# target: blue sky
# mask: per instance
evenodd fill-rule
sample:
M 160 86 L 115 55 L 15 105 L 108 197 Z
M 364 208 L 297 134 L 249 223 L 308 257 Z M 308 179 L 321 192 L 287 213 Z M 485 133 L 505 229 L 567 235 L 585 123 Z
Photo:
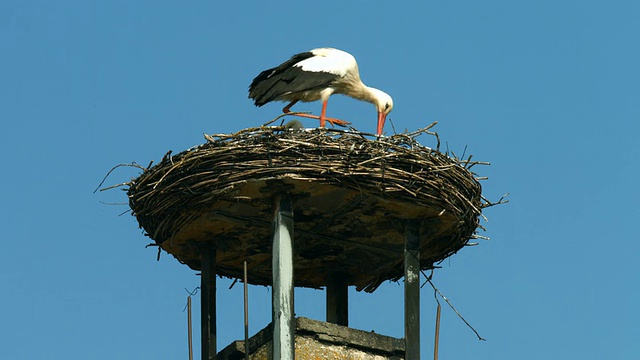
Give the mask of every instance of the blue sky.
M 638 209 L 640 86 L 640 4 L 634 1 L 428 1 L 417 3 L 351 1 L 295 2 L 41 1 L 0 1 L 0 118 L 2 122 L 2 250 L 0 254 L 0 359 L 186 359 L 186 291 L 199 285 L 196 274 L 166 254 L 156 263 L 156 253 L 129 213 L 126 206 L 108 206 L 100 202 L 126 202 L 126 195 L 119 190 L 92 193 L 111 166 L 121 163 L 158 161 L 170 149 L 176 153 L 204 141 L 202 133 L 232 132 L 268 121 L 280 112 L 281 103 L 255 108 L 246 93 L 253 76 L 299 52 L 326 45 L 346 50 L 357 56 L 363 82 L 390 93 L 396 105 L 389 117 L 398 129 L 414 129 L 439 121 L 436 129 L 451 151 L 473 153 L 475 159 L 493 163 L 476 171 L 490 178 L 483 183 L 485 196 L 495 200 L 508 191 L 510 204 L 487 209 L 487 240 L 444 261 L 433 281 L 487 341 L 481 343 L 447 306 L 443 308 L 439 358 L 510 359 L 636 359 L 640 353 L 637 337 L 640 321 Z M 402 284 L 386 283 L 373 294 L 351 293 L 350 326 L 397 337 L 402 337 Z M 241 285 L 229 290 L 230 280 L 218 281 L 219 349 L 242 336 Z M 369 104 L 337 96 L 329 101 L 329 116 L 350 120 L 362 131 L 375 131 L 375 109 Z M 270 290 L 264 287 L 250 287 L 251 334 L 270 322 Z M 424 359 L 432 357 L 435 302 L 428 286 L 422 289 L 422 347 Z M 296 292 L 296 314 L 323 320 L 324 292 L 301 289 Z M 134 169 L 119 169 L 107 182 L 115 185 L 138 175 Z M 320 103 L 298 104 L 296 110 L 320 111 Z

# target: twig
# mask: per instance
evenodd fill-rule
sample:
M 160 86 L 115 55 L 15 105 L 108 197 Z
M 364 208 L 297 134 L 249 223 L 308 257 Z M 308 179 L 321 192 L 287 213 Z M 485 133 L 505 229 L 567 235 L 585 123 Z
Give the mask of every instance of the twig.
M 112 185 L 108 187 L 100 189 L 101 192 L 104 191 L 110 190 L 111 189 L 120 187 L 130 185 L 130 182 L 125 182 L 123 183 Z M 95 194 L 95 191 L 94 192 Z
M 421 135 L 423 133 L 428 133 L 426 132 L 437 124 L 437 121 L 434 121 L 434 122 L 427 126 L 423 128 L 420 128 L 414 131 L 407 133 L 406 135 L 410 137 L 413 137 Z
M 96 193 L 100 188 L 106 180 L 111 173 L 117 168 L 122 167 L 135 167 L 140 169 L 144 171 L 145 171 L 149 168 L 145 168 L 138 164 L 134 162 L 130 164 L 119 164 L 111 168 L 108 172 L 104 177 L 97 187 L 92 193 Z M 109 189 L 108 187 L 107 189 L 103 189 L 105 190 Z M 126 184 L 128 183 L 123 183 Z M 112 188 L 114 187 L 109 187 Z
M 190 297 L 195 296 L 200 288 L 199 286 L 190 291 L 185 288 L 183 289 L 189 294 L 188 297 Z M 187 305 L 185 305 L 184 309 L 183 307 L 183 312 L 187 309 Z
M 101 204 L 108 205 L 128 205 L 128 203 L 124 202 L 108 202 L 100 201 Z
M 286 116 L 293 115 L 293 116 L 301 114 L 311 114 L 311 112 L 287 112 L 289 113 L 284 113 L 269 121 L 263 124 L 262 126 L 267 126 L 280 119 Z
M 394 133 L 394 135 L 398 133 L 397 132 L 395 128 L 394 124 L 391 118 L 388 119 L 388 120 L 392 127 L 392 129 Z
M 235 278 L 229 287 L 229 289 L 232 289 L 234 286 L 239 280 L 238 278 Z
M 465 157 L 468 146 L 469 145 L 465 145 L 464 150 L 463 148 L 463 152 L 460 158 L 461 158 L 461 159 Z M 472 155 L 470 155 L 469 157 L 469 161 L 471 159 Z
M 509 200 L 505 200 L 508 195 L 510 195 L 511 194 L 507 192 L 496 202 L 492 202 L 490 201 L 485 197 L 481 195 L 481 199 L 486 202 L 485 203 L 483 206 L 483 208 L 491 207 L 492 206 L 504 204 L 509 203 Z
M 456 309 L 446 296 L 445 296 L 437 289 L 433 283 L 432 284 L 431 278 L 433 275 L 433 270 L 431 276 L 426 276 L 426 275 L 422 270 L 421 273 L 425 276 L 426 280 L 421 287 L 425 285 L 427 283 L 429 283 L 436 293 L 442 297 L 447 303 L 450 307 L 458 316 L 475 334 L 478 338 L 478 340 L 485 341 L 486 341 L 486 339 L 482 338 L 478 332 L 469 324 L 466 320 Z

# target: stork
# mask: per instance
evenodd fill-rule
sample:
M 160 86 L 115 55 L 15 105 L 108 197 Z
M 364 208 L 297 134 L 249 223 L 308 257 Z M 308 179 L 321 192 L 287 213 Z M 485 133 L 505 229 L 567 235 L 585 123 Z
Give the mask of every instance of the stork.
M 352 55 L 344 51 L 332 48 L 319 48 L 294 55 L 288 60 L 276 67 L 263 71 L 254 79 L 249 87 L 249 98 L 253 99 L 256 106 L 260 107 L 272 101 L 289 101 L 288 105 L 283 108 L 283 113 L 290 113 L 293 105 L 300 101 L 307 102 L 322 100 L 322 110 L 320 116 L 305 114 L 297 114 L 298 116 L 319 119 L 321 128 L 325 126 L 325 121 L 335 124 L 345 125 L 350 123 L 337 119 L 326 117 L 328 98 L 333 94 L 342 94 L 374 104 L 377 110 L 377 134 L 381 136 L 387 114 L 393 109 L 393 102 L 391 97 L 383 91 L 367 86 L 361 81 L 356 60 Z

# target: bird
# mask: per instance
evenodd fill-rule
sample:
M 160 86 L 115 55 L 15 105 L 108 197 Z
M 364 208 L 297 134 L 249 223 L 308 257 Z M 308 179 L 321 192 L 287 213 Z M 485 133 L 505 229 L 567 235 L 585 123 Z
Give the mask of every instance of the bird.
M 333 94 L 343 94 L 359 100 L 370 102 L 375 106 L 378 114 L 377 119 L 377 135 L 381 136 L 387 116 L 393 107 L 393 100 L 388 94 L 378 89 L 367 86 L 361 81 L 356 60 L 354 56 L 344 51 L 333 48 L 317 48 L 294 55 L 288 60 L 277 66 L 263 71 L 255 77 L 249 87 L 249 98 L 254 100 L 255 106 L 260 107 L 272 101 L 285 101 L 290 103 L 281 110 L 286 114 L 291 112 L 291 107 L 300 101 L 305 102 L 322 101 L 321 116 L 297 113 L 296 115 L 320 120 L 320 126 L 325 127 L 325 121 L 335 124 L 345 125 L 350 123 L 326 116 L 328 98 Z
M 297 120 L 292 120 L 283 125 L 285 128 L 290 129 L 296 131 L 302 130 L 304 127 L 301 121 Z

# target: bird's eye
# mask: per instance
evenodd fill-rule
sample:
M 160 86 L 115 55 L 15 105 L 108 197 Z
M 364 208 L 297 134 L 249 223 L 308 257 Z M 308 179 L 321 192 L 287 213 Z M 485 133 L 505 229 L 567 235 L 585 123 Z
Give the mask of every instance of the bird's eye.
M 387 102 L 385 105 L 385 110 L 387 110 L 390 106 Z

